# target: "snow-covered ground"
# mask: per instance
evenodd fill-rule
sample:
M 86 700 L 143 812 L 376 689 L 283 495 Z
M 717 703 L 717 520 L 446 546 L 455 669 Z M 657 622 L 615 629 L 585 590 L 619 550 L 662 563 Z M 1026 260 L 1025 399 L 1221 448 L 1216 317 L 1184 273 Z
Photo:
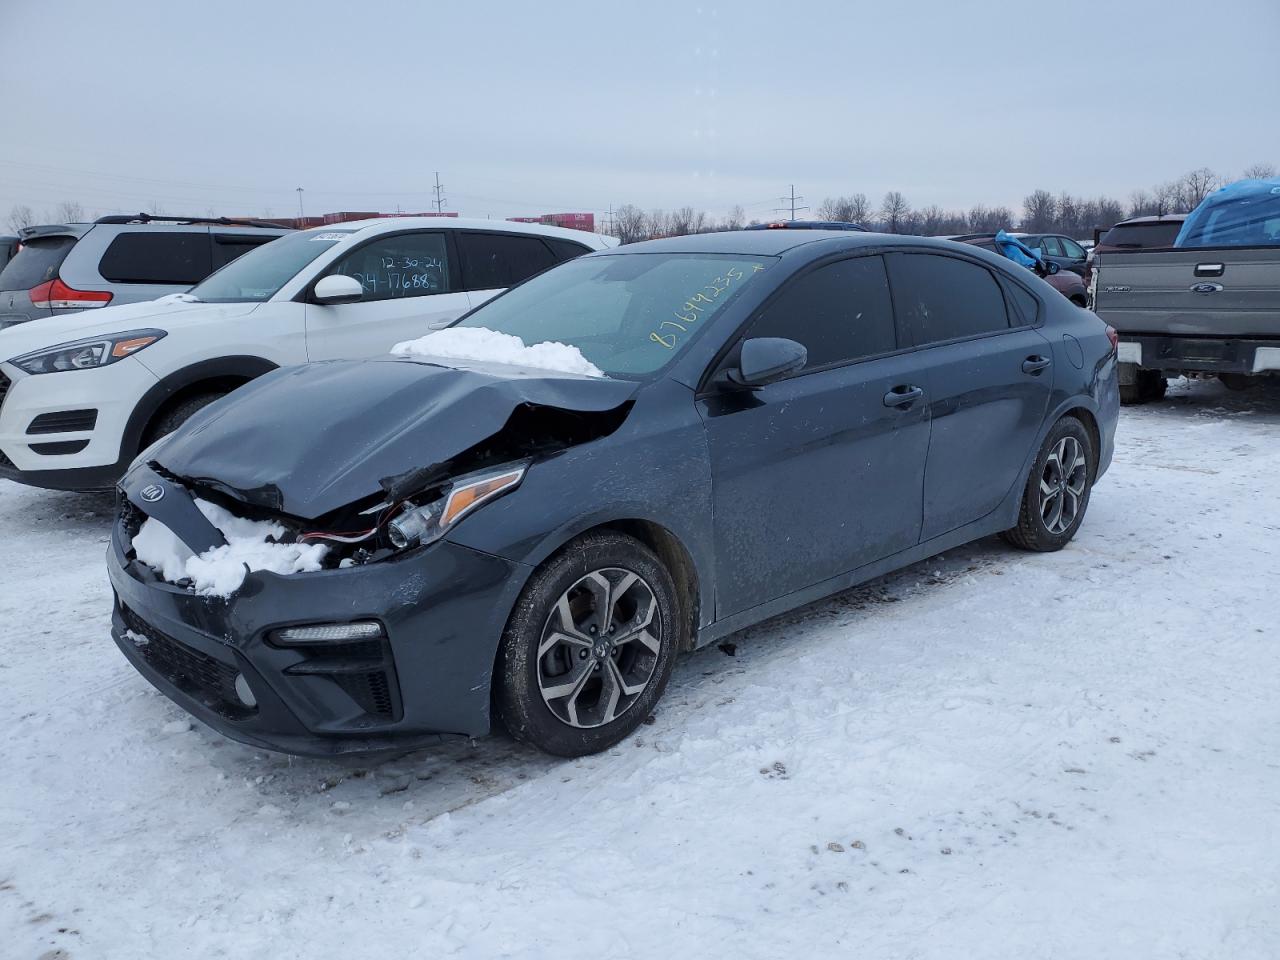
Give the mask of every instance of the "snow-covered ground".
M 1179 391 L 1170 403 L 1124 412 L 1115 467 L 1097 489 L 1080 537 L 1060 555 L 1026 555 L 986 540 L 730 639 L 737 655 L 712 647 L 684 659 L 654 721 L 611 752 L 574 763 L 547 759 L 501 739 L 454 743 L 376 763 L 293 760 L 240 747 L 193 723 L 132 671 L 108 639 L 108 591 L 101 566 L 112 508 L 107 498 L 34 491 L 0 482 L 0 724 L 0 955 L 6 958 L 283 957 L 576 957 L 1157 958 L 1273 958 L 1280 955 L 1280 585 L 1280 390 L 1242 397 L 1206 385 Z

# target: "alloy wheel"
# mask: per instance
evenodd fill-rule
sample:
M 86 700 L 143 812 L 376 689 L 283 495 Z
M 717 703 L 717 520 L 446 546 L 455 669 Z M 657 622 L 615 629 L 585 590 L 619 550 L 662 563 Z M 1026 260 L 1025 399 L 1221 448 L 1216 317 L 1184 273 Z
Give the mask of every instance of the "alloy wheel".
M 1059 441 L 1045 462 L 1039 485 L 1040 493 L 1040 516 L 1045 527 L 1051 534 L 1058 535 L 1070 528 L 1079 514 L 1088 478 L 1088 467 L 1083 445 L 1076 437 L 1066 436 Z
M 562 593 L 547 618 L 537 650 L 537 681 L 543 701 L 559 720 L 575 728 L 592 728 L 610 724 L 633 706 L 652 680 L 659 660 L 663 626 L 653 588 L 635 572 L 611 566 L 588 573 Z

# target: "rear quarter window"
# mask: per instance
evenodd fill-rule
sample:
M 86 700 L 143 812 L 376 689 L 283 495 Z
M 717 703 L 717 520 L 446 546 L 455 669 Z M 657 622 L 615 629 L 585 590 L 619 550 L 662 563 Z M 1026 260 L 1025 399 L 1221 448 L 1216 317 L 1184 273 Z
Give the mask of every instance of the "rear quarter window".
M 29 290 L 58 276 L 58 271 L 67 254 L 76 242 L 76 238 L 71 236 L 39 237 L 28 241 L 0 273 L 0 290 Z
M 202 280 L 210 274 L 213 268 L 208 232 L 182 232 L 150 231 L 122 233 L 111 241 L 98 266 L 99 273 L 109 282 L 190 286 Z
M 213 235 L 212 266 L 214 270 L 218 269 L 233 261 L 244 254 L 275 239 L 275 236 L 219 235 Z
M 542 241 L 549 246 L 558 262 L 572 259 L 590 252 L 589 248 L 576 242 L 555 238 L 544 237 Z

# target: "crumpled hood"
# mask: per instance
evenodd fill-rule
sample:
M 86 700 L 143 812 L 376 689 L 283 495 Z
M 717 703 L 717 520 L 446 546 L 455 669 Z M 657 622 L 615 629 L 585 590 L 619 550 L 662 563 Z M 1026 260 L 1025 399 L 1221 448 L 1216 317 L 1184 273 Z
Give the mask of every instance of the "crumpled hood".
M 140 328 L 153 327 L 168 331 L 175 322 L 218 322 L 249 313 L 261 304 L 254 302 L 211 304 L 182 300 L 185 295 L 177 294 L 146 302 L 87 310 L 76 313 L 36 319 L 0 330 L 0 363 L 43 348 L 104 334 L 118 333 Z
M 206 483 L 244 501 L 304 519 L 315 519 L 381 491 L 383 480 L 444 463 L 498 433 L 520 407 L 531 406 L 586 413 L 616 410 L 630 399 L 640 385 L 634 382 L 584 377 L 504 365 L 442 360 L 466 366 L 451 367 L 414 359 L 380 358 L 326 362 L 280 369 L 255 380 L 193 416 L 180 431 L 161 441 L 147 458 L 180 478 Z

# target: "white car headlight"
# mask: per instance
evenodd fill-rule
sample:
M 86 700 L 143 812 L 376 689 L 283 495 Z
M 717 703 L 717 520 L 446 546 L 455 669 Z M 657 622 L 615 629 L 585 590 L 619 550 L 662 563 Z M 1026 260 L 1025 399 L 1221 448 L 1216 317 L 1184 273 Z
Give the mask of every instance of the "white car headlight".
M 135 354 L 166 336 L 166 331 L 154 329 L 141 329 L 74 341 L 45 348 L 12 358 L 9 362 L 28 373 L 36 374 L 98 368 Z

